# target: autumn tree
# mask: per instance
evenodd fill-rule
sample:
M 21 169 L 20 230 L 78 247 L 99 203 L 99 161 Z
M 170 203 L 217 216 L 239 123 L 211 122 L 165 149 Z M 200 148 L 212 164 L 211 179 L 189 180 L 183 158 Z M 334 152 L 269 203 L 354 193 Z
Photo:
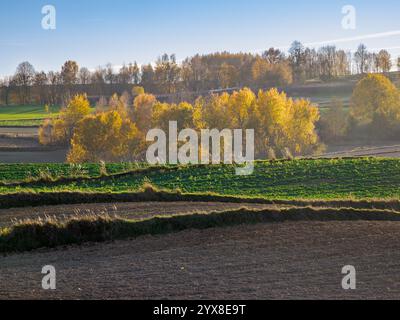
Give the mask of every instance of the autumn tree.
M 71 149 L 66 160 L 71 163 L 94 162 L 104 161 L 106 162 L 129 161 L 137 160 L 143 150 L 143 137 L 135 125 L 128 119 L 123 119 L 117 111 L 114 110 L 94 115 L 87 116 L 78 122 L 71 142 Z
M 275 154 L 282 156 L 285 154 L 285 149 L 288 149 L 293 155 L 312 154 L 319 146 L 318 136 L 315 129 L 316 122 L 319 120 L 319 113 L 318 108 L 309 101 L 304 99 L 294 100 L 287 97 L 285 93 L 281 93 L 274 89 L 267 91 L 259 91 L 257 98 L 257 107 L 259 123 L 258 134 L 258 146 L 262 146 L 263 150 L 258 150 L 263 154 L 269 149 L 273 149 Z
M 261 58 L 257 58 L 254 62 L 252 66 L 252 74 L 254 83 L 259 87 L 284 86 L 289 85 L 293 82 L 293 78 L 292 71 L 289 64 L 286 62 L 281 62 L 271 63 L 267 60 Z
M 123 118 L 127 118 L 129 111 L 128 101 L 128 97 L 124 94 L 120 96 L 117 94 L 113 94 L 110 99 L 108 105 L 108 109 L 111 110 L 117 111 Z
M 359 125 L 371 125 L 379 130 L 376 133 L 386 130 L 390 133 L 397 129 L 400 123 L 400 95 L 399 91 L 391 81 L 385 76 L 377 74 L 369 74 L 359 81 L 354 90 L 351 100 L 351 116 L 357 121 Z
M 382 50 L 378 53 L 377 57 L 378 67 L 379 71 L 386 73 L 390 71 L 392 67 L 391 55 L 390 55 L 388 51 L 384 50 Z
M 132 95 L 135 97 L 140 95 L 145 94 L 145 89 L 143 87 L 139 86 L 134 86 L 132 89 Z
M 153 108 L 156 103 L 156 99 L 154 95 L 147 94 L 143 92 L 139 94 L 135 97 L 133 104 L 133 108 L 129 111 L 130 118 L 142 132 L 146 132 L 151 129 L 152 123 L 153 112 Z M 137 94 L 140 91 L 136 91 Z
M 54 120 L 50 122 L 45 123 L 41 131 L 43 137 L 39 140 L 44 144 L 49 143 L 63 145 L 68 145 L 73 135 L 74 129 L 77 123 L 85 117 L 91 113 L 91 107 L 86 95 L 76 95 L 71 99 L 66 108 L 61 110 L 59 118 Z
M 176 61 L 175 55 L 169 55 L 165 54 L 157 60 L 155 69 L 154 74 L 154 80 L 157 87 L 159 93 L 171 94 L 176 92 L 179 80 L 180 80 L 180 68 Z
M 76 83 L 78 78 L 79 67 L 77 63 L 74 61 L 66 61 L 62 67 L 61 74 L 61 76 L 65 85 L 71 85 Z
M 245 129 L 254 129 L 256 133 L 255 147 L 258 158 L 266 157 L 269 151 L 283 157 L 287 148 L 293 155 L 310 154 L 317 150 L 320 145 L 315 126 L 319 118 L 319 109 L 307 100 L 293 100 L 287 97 L 285 93 L 279 93 L 277 89 L 273 89 L 266 91 L 260 90 L 257 96 L 249 89 L 245 88 L 230 95 L 226 93 L 198 99 L 195 104 L 194 121 L 197 128 L 201 129 L 205 128 L 222 130 L 226 128 Z
M 153 108 L 153 127 L 156 127 L 168 132 L 169 128 L 169 122 L 174 121 L 178 122 L 178 131 L 189 128 L 194 128 L 194 107 L 190 103 L 184 102 L 177 104 L 172 104 L 156 102 Z
M 274 49 L 273 47 L 266 51 L 262 54 L 262 58 L 266 60 L 269 64 L 278 64 L 284 62 L 286 57 L 285 58 L 285 54 L 278 49 Z
M 229 99 L 230 95 L 228 93 L 224 93 L 220 95 L 214 94 L 208 97 L 201 97 L 196 100 L 194 108 L 194 123 L 197 129 L 217 129 L 221 130 L 232 127 L 232 119 L 230 115 L 229 108 Z

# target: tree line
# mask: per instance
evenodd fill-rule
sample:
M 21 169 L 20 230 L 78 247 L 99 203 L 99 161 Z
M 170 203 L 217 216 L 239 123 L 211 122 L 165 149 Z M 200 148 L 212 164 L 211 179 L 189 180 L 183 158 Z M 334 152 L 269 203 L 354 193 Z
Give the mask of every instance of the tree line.
M 199 132 L 204 129 L 215 129 L 222 134 L 225 129 L 253 129 L 255 133 L 255 158 L 262 159 L 288 158 L 322 153 L 325 149 L 324 143 L 355 138 L 364 139 L 390 139 L 398 137 L 400 133 L 400 91 L 386 76 L 379 74 L 365 74 L 355 87 L 351 99 L 349 111 L 345 111 L 340 101 L 333 101 L 329 111 L 321 115 L 318 106 L 305 99 L 291 99 L 283 92 L 275 88 L 255 92 L 247 87 L 230 93 L 213 94 L 199 97 L 192 103 L 188 102 L 171 103 L 159 101 L 154 95 L 147 93 L 142 87 L 134 86 L 131 95 L 126 93 L 122 95 L 115 94 L 107 101 L 99 102 L 93 110 L 85 94 L 80 94 L 73 97 L 61 112 L 59 118 L 46 120 L 39 130 L 40 144 L 66 146 L 69 150 L 67 161 L 72 163 L 105 161 L 109 162 L 122 161 L 143 161 L 147 147 L 146 134 L 153 128 L 161 129 L 167 132 L 171 121 L 177 122 L 179 131 L 190 128 Z
M 165 54 L 157 59 L 156 63 L 139 66 L 136 62 L 123 65 L 118 71 L 110 64 L 92 71 L 84 67 L 80 67 L 76 61 L 66 61 L 59 71 L 37 71 L 28 61 L 18 65 L 15 74 L 0 80 L 0 104 L 35 104 L 64 105 L 76 94 L 84 93 L 93 98 L 109 97 L 114 93 L 121 94 L 125 91 L 129 91 L 132 85 L 141 86 L 148 92 L 160 96 L 176 96 L 181 100 L 188 100 L 210 90 L 219 89 L 248 87 L 254 90 L 276 87 L 283 87 L 293 84 L 300 84 L 313 79 L 328 81 L 353 74 L 388 72 L 394 67 L 392 58 L 388 51 L 370 52 L 362 43 L 354 54 L 338 49 L 334 46 L 325 46 L 319 49 L 307 48 L 296 40 L 286 54 L 272 47 L 261 54 L 223 52 L 189 57 L 178 64 L 175 55 Z M 397 67 L 400 68 L 400 57 L 397 62 Z
M 207 97 L 200 97 L 194 102 L 167 103 L 158 101 L 155 96 L 144 92 L 143 88 L 134 87 L 136 96 L 132 103 L 125 96 L 113 95 L 107 105 L 97 105 L 93 113 L 90 103 L 85 95 L 75 95 L 61 113 L 58 119 L 47 120 L 39 130 L 39 142 L 44 145 L 60 145 L 68 147 L 69 151 L 67 161 L 73 163 L 92 162 L 144 161 L 147 148 L 146 134 L 154 127 L 168 132 L 170 122 L 177 122 L 179 131 L 189 128 L 199 132 L 203 129 L 216 129 L 224 137 L 224 129 L 255 129 L 255 157 L 263 158 L 288 157 L 305 154 L 312 154 L 320 148 L 320 142 L 314 126 L 319 118 L 319 109 L 309 101 L 304 99 L 292 99 L 276 89 L 265 91 L 261 90 L 256 94 L 247 87 L 232 93 L 214 94 Z

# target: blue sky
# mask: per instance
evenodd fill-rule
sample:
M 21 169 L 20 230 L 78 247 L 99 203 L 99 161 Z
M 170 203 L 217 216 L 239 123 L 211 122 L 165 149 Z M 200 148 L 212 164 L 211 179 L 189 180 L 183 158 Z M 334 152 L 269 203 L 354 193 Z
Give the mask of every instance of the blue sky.
M 18 63 L 29 60 L 38 71 L 59 70 L 64 61 L 71 59 L 77 61 L 79 65 L 93 69 L 100 65 L 111 63 L 115 65 L 136 61 L 141 64 L 151 62 L 164 52 L 177 54 L 178 60 L 197 53 L 207 53 L 226 50 L 234 52 L 254 52 L 274 46 L 278 47 L 287 46 L 294 40 L 310 43 L 336 39 L 349 38 L 384 32 L 400 30 L 398 15 L 400 11 L 400 2 L 396 0 L 367 1 L 363 0 L 331 0 L 327 1 L 315 0 L 283 0 L 277 1 L 261 0 L 70 0 L 0 0 L 0 76 L 13 74 Z M 400 32 L 398 35 L 337 43 L 338 48 L 355 49 L 360 42 L 364 42 L 369 48 L 389 48 L 394 56 L 400 55 Z M 57 11 L 57 29 L 52 32 L 41 29 L 42 7 L 49 4 L 54 5 Z M 353 30 L 344 30 L 341 25 L 343 5 L 353 5 L 357 10 L 357 28 Z

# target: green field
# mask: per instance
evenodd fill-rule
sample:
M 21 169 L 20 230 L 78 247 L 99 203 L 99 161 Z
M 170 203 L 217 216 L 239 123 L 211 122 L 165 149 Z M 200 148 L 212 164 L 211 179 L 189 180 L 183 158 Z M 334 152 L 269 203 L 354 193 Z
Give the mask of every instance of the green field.
M 44 119 L 57 117 L 59 115 L 60 107 L 50 107 L 49 113 L 47 113 L 44 106 L 35 106 L 31 105 L 25 106 L 14 106 L 0 106 L 0 126 L 38 126 L 42 123 Z
M 190 166 L 163 168 L 153 168 L 149 170 L 131 170 L 128 165 L 121 164 L 107 165 L 108 176 L 99 176 L 99 165 L 87 165 L 81 168 L 89 178 L 84 179 L 74 178 L 57 180 L 57 176 L 73 176 L 82 173 L 66 165 L 0 165 L 0 176 L 4 183 L 0 188 L 0 193 L 4 194 L 20 192 L 56 192 L 67 191 L 117 193 L 138 191 L 145 182 L 149 182 L 155 186 L 163 189 L 174 190 L 178 189 L 185 193 L 214 193 L 220 195 L 250 197 L 260 197 L 268 199 L 317 199 L 321 200 L 338 199 L 400 199 L 400 159 L 375 159 L 369 158 L 365 159 L 304 160 L 264 162 L 256 162 L 254 174 L 249 176 L 235 176 L 235 167 L 226 165 L 206 166 Z M 19 180 L 32 179 L 22 184 L 5 185 L 5 181 Z M 42 181 L 31 181 L 41 176 L 45 173 Z M 124 172 L 131 171 L 122 175 L 112 176 L 119 172 Z

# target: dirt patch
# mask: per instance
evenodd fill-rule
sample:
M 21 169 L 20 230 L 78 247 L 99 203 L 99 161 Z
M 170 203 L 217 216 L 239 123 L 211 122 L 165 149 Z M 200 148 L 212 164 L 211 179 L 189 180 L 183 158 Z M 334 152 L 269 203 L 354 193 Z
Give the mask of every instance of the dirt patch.
M 0 273 L 1 281 L 0 298 L 13 299 L 176 299 L 394 299 L 400 298 L 400 224 L 395 222 L 361 222 L 293 222 L 256 225 L 204 230 L 193 230 L 157 237 L 146 236 L 135 240 L 78 247 L 71 247 L 56 251 L 44 251 L 0 258 Z M 57 268 L 57 290 L 50 292 L 41 290 L 41 268 L 49 263 Z M 341 286 L 343 265 L 355 265 L 357 272 L 357 291 L 344 291 Z
M 66 150 L 46 151 L 13 151 L 7 150 L 9 151 L 4 151 L 0 152 L 0 163 L 61 163 L 65 162 L 67 152 Z
M 0 134 L 5 135 L 11 135 L 34 136 L 38 136 L 39 127 L 8 127 L 0 126 Z
M 399 140 L 395 142 L 384 142 L 373 144 L 365 142 L 361 143 L 350 143 L 341 145 L 333 146 L 329 146 L 329 152 L 323 155 L 324 158 L 350 157 L 369 157 L 400 158 L 400 147 Z

